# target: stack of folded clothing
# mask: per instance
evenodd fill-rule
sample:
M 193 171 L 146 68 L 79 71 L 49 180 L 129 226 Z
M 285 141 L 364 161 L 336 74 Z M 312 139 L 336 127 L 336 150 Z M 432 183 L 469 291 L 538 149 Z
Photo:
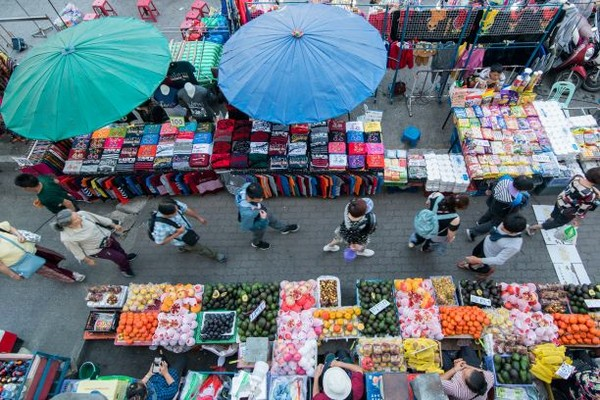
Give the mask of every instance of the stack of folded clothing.
M 381 143 L 366 143 L 367 155 L 367 167 L 370 169 L 382 169 L 385 167 L 384 154 L 384 145 Z
M 269 142 L 269 149 L 268 153 L 270 157 L 270 169 L 275 170 L 283 170 L 288 169 L 287 149 L 289 138 L 288 127 L 284 125 L 274 125 Z
M 252 121 L 246 120 L 235 120 L 234 129 L 232 139 L 233 140 L 232 149 L 231 168 L 240 169 L 247 169 L 249 166 L 250 138 L 252 126 Z
M 120 152 L 124 142 L 124 137 L 109 136 L 104 142 L 104 148 L 100 162 L 98 166 L 98 173 L 105 174 L 110 174 L 115 172 Z M 123 135 L 125 134 L 125 131 L 122 131 Z
M 146 125 L 144 128 L 142 138 L 141 136 L 140 144 L 135 163 L 134 168 L 135 171 L 149 171 L 153 169 L 153 165 L 160 136 L 161 125 Z
M 203 131 L 197 131 L 194 135 L 192 142 L 192 150 L 189 163 L 191 168 L 205 168 L 209 166 L 210 160 L 210 156 L 212 153 L 212 126 L 206 127 L 198 126 L 198 129 L 203 129 Z
M 213 149 L 211 159 L 211 166 L 215 169 L 229 168 L 231 164 L 231 146 L 235 124 L 235 121 L 230 119 L 222 119 L 217 122 L 216 131 L 215 129 Z
M 175 142 L 173 153 L 172 167 L 176 170 L 190 170 L 190 158 L 193 148 L 194 131 L 182 130 L 177 136 Z M 189 125 L 184 128 L 191 129 L 195 129 L 196 126 Z
M 105 138 L 95 138 L 92 134 L 92 138 L 89 143 L 88 148 L 87 155 L 85 160 L 83 160 L 82 166 L 80 170 L 82 174 L 94 174 L 98 172 L 98 168 L 103 151 Z M 106 137 L 108 134 L 108 130 L 106 130 Z
M 308 143 L 310 128 L 308 124 L 295 124 L 290 126 L 290 142 L 288 145 L 288 163 L 290 169 L 304 169 L 308 168 L 308 158 L 307 154 L 308 148 Z
M 371 121 L 364 124 L 364 138 L 366 143 L 382 143 L 381 132 L 381 126 L 380 122 L 375 121 Z
M 88 146 L 91 139 L 90 135 L 82 135 L 74 138 L 73 141 L 72 146 L 69 152 L 67 161 L 66 161 L 63 169 L 63 173 L 68 174 L 79 174 L 83 165 L 83 162 L 86 158 Z
M 312 128 L 310 136 L 311 162 L 311 167 L 317 169 L 327 169 L 329 165 L 328 150 L 328 131 L 327 127 L 316 126 Z
M 171 169 L 174 152 L 175 141 L 179 133 L 179 129 L 169 123 L 162 124 L 156 154 L 156 158 L 154 159 L 153 168 L 157 170 Z
M 133 172 L 139 147 L 141 142 L 143 130 L 143 126 L 133 126 L 128 128 L 123 142 L 123 146 L 119 154 L 119 157 L 116 168 L 116 172 Z
M 365 168 L 367 151 L 366 144 L 361 142 L 352 142 L 348 144 L 348 165 L 349 169 L 354 170 L 361 170 Z
M 263 169 L 269 167 L 269 144 L 272 128 L 272 124 L 269 122 L 261 120 L 254 120 L 252 123 L 252 128 L 250 138 L 249 167 L 255 169 Z

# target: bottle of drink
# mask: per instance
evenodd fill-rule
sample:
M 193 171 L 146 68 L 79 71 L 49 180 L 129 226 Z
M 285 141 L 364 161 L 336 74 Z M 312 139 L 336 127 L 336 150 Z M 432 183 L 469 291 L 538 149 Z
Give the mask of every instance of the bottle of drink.
M 542 71 L 535 71 L 532 76 L 531 80 L 528 83 L 525 88 L 525 92 L 532 92 L 534 88 L 540 80 L 541 79 Z
M 523 77 L 522 75 L 518 75 L 514 80 L 512 84 L 510 89 L 514 91 L 518 91 L 518 88 L 522 85 L 523 81 Z

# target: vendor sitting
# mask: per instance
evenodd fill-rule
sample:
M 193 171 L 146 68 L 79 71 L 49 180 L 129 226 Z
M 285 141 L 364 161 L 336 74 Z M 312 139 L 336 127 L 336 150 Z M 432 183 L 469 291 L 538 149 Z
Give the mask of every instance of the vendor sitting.
M 492 89 L 498 91 L 502 88 L 505 82 L 506 77 L 503 71 L 502 65 L 496 63 L 488 67 L 483 69 L 479 74 L 477 78 L 476 87 L 483 89 Z
M 475 351 L 471 347 L 463 346 L 457 353 L 456 357 L 452 362 L 452 357 L 448 357 L 448 353 L 444 352 L 444 368 L 447 372 L 441 375 L 442 385 L 445 394 L 452 400 L 486 400 L 488 391 L 494 386 L 494 377 L 491 372 L 480 369 L 481 362 Z
M 352 359 L 347 351 L 338 351 L 335 355 L 330 353 L 325 358 L 325 365 L 319 364 L 315 370 L 313 388 L 313 395 L 312 400 L 358 400 L 362 399 L 365 392 L 363 369 L 359 366 L 352 363 Z M 322 375 L 322 382 L 323 392 L 321 392 L 320 379 Z
M 173 400 L 178 392 L 180 380 L 180 374 L 176 368 L 170 367 L 164 359 L 160 365 L 159 372 L 153 373 L 153 366 L 151 366 L 147 374 L 140 380 L 128 386 L 126 396 L 128 400 Z

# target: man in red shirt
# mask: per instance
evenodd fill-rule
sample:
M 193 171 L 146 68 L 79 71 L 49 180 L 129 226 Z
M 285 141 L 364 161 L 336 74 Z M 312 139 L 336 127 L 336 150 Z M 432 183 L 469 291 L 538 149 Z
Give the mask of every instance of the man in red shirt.
M 362 400 L 365 390 L 363 370 L 360 366 L 336 360 L 333 360 L 323 375 L 324 365 L 320 363 L 317 367 L 314 375 L 313 396 L 312 400 Z M 321 390 L 319 381 L 322 374 L 323 376 L 323 393 Z M 351 373 L 350 377 L 347 373 Z

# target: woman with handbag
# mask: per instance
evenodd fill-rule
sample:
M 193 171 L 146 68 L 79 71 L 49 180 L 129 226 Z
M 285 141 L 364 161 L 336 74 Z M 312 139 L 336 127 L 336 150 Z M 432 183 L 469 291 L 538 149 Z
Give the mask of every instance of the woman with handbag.
M 75 212 L 70 210 L 61 210 L 56 216 L 55 229 L 59 231 L 61 241 L 79 262 L 83 262 L 90 266 L 95 266 L 95 257 L 109 260 L 117 264 L 123 276 L 130 278 L 135 277 L 130 264 L 137 255 L 133 253 L 126 253 L 113 235 L 112 231 L 122 232 L 123 228 L 108 218 L 99 215 L 84 211 Z
M 61 255 L 51 250 L 38 245 L 30 240 L 39 240 L 39 235 L 24 231 L 20 231 L 11 226 L 8 221 L 0 222 L 0 272 L 15 280 L 21 280 L 26 279 L 36 273 L 47 278 L 56 280 L 67 283 L 81 282 L 85 279 L 85 275 L 57 266 L 65 258 Z

